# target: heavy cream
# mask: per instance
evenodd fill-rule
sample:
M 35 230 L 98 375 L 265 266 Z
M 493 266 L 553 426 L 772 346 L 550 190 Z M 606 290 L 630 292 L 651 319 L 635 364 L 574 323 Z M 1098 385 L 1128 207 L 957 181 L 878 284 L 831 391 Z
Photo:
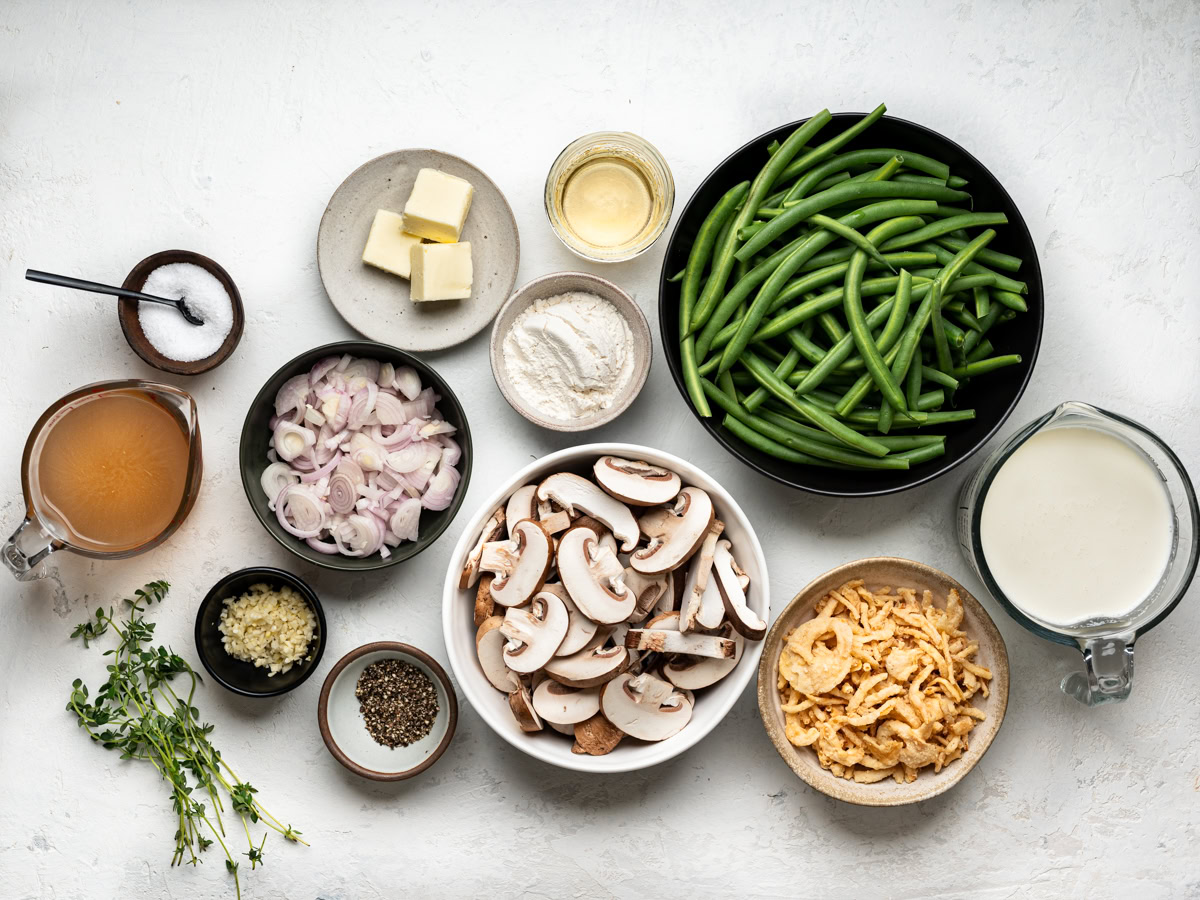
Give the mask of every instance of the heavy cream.
M 1150 596 L 1167 566 L 1173 542 L 1173 513 L 1163 481 L 1156 467 L 1132 445 L 1104 431 L 1085 426 L 1063 426 L 1040 431 L 1020 446 L 998 470 L 982 504 L 980 534 L 983 556 L 1000 589 L 1011 602 L 1033 618 L 1052 626 L 1070 626 L 1096 619 L 1122 619 Z

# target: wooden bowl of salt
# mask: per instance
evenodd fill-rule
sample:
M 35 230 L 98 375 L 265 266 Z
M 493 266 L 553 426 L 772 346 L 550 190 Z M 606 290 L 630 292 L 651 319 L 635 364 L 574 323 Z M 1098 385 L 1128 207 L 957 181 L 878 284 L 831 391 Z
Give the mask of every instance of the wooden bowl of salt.
M 176 299 L 182 294 L 192 299 L 188 307 L 206 321 L 204 326 L 190 325 L 175 309 L 148 303 L 143 306 L 137 300 L 121 299 L 118 304 L 118 318 L 127 343 L 141 359 L 154 368 L 177 375 L 197 375 L 214 369 L 230 357 L 240 341 L 244 326 L 244 310 L 239 291 L 228 273 L 212 259 L 192 251 L 166 250 L 152 255 L 140 261 L 125 278 L 122 288 Z M 151 279 L 151 274 L 168 266 L 177 267 L 180 263 L 184 266 L 164 270 Z

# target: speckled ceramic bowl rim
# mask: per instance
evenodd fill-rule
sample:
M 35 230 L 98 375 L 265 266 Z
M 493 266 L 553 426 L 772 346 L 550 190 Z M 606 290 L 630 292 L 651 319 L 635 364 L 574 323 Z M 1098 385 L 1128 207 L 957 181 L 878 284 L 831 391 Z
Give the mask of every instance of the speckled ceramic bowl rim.
M 757 693 L 761 720 L 768 735 L 780 756 L 798 777 L 823 794 L 855 805 L 877 807 L 901 806 L 924 801 L 948 791 L 962 780 L 984 756 L 1002 727 L 1007 707 L 1009 687 L 1009 668 L 1007 650 L 1002 636 L 987 611 L 957 580 L 932 566 L 899 557 L 872 557 L 853 561 L 834 568 L 816 577 L 800 590 L 779 614 L 763 642 L 758 674 Z M 931 772 L 924 772 L 908 787 L 914 795 L 898 797 L 893 794 L 871 791 L 879 785 L 858 783 L 834 776 L 830 771 L 794 765 L 790 757 L 793 752 L 810 750 L 792 746 L 774 719 L 781 705 L 776 683 L 776 663 L 792 611 L 799 605 L 810 605 L 819 584 L 841 584 L 859 575 L 865 567 L 886 564 L 911 570 L 916 584 L 926 584 L 936 580 L 944 580 L 959 591 L 962 604 L 982 634 L 972 635 L 982 646 L 987 643 L 995 657 L 986 714 L 995 724 L 991 731 L 970 744 L 969 755 L 953 762 L 931 779 Z
M 579 432 L 593 429 L 616 419 L 633 403 L 645 385 L 653 360 L 653 343 L 646 315 L 628 293 L 607 279 L 586 272 L 566 271 L 540 276 L 522 285 L 501 307 L 494 320 L 490 345 L 491 367 L 495 381 L 501 393 L 512 408 L 529 421 L 547 429 L 562 432 Z M 503 353 L 503 342 L 507 332 L 501 332 L 501 325 L 511 308 L 523 309 L 541 296 L 554 296 L 562 291 L 543 292 L 538 290 L 549 284 L 568 279 L 580 279 L 594 286 L 596 294 L 611 302 L 634 332 L 635 369 L 632 378 L 618 401 L 611 407 L 589 418 L 568 422 L 547 418 L 531 407 L 525 405 L 510 389 Z
M 327 624 L 322 605 L 316 592 L 300 577 L 284 570 L 266 566 L 250 566 L 232 572 L 219 579 L 206 594 L 198 606 L 194 629 L 194 638 L 198 655 L 204 668 L 212 679 L 228 690 L 239 695 L 254 698 L 276 697 L 295 689 L 308 680 L 319 665 L 324 653 L 327 633 Z M 302 677 L 286 687 L 264 692 L 252 691 L 234 684 L 223 677 L 210 665 L 209 658 L 201 643 L 201 635 L 206 629 L 203 612 L 212 598 L 234 580 L 252 573 L 262 576 L 264 581 L 279 582 L 295 589 L 306 601 L 317 617 L 316 648 L 310 659 L 302 660 L 300 664 L 305 667 Z
M 349 652 L 338 661 L 326 676 L 319 696 L 318 709 L 318 726 L 325 745 L 336 760 L 351 772 L 368 779 L 383 782 L 397 782 L 416 776 L 430 767 L 441 757 L 453 739 L 458 719 L 458 703 L 453 685 L 441 664 L 426 652 L 406 643 L 390 641 L 378 641 L 363 645 Z M 446 732 L 436 748 L 419 764 L 411 768 L 394 772 L 383 772 L 367 768 L 355 762 L 341 749 L 332 736 L 328 721 L 328 703 L 333 686 L 341 672 L 351 663 L 365 655 L 376 652 L 383 652 L 410 657 L 422 663 L 432 671 L 443 687 L 448 699 L 448 720 Z

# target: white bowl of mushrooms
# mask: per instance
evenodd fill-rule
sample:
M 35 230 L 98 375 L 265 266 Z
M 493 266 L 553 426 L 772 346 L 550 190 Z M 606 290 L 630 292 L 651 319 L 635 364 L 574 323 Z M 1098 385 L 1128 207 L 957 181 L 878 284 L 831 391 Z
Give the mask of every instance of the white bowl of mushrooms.
M 450 664 L 469 702 L 500 737 L 532 756 L 562 767 L 587 772 L 624 772 L 652 766 L 688 750 L 721 721 L 755 673 L 769 616 L 769 590 L 764 552 L 744 512 L 722 487 L 684 459 L 637 444 L 595 443 L 558 451 L 530 464 L 499 488 L 472 517 L 451 556 L 443 597 L 443 628 Z

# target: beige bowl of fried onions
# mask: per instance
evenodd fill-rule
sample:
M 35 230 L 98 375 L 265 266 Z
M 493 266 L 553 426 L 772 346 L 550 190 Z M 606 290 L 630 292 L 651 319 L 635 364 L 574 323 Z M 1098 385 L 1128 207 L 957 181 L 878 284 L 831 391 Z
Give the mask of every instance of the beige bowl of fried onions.
M 1003 639 L 985 610 L 958 582 L 933 567 L 900 558 L 878 557 L 849 563 L 827 572 L 805 587 L 778 617 L 766 639 L 759 669 L 758 694 L 762 722 L 781 756 L 799 777 L 821 792 L 851 803 L 878 806 L 901 805 L 927 799 L 952 787 L 974 767 L 992 741 L 1004 717 L 1008 692 L 1008 661 Z

